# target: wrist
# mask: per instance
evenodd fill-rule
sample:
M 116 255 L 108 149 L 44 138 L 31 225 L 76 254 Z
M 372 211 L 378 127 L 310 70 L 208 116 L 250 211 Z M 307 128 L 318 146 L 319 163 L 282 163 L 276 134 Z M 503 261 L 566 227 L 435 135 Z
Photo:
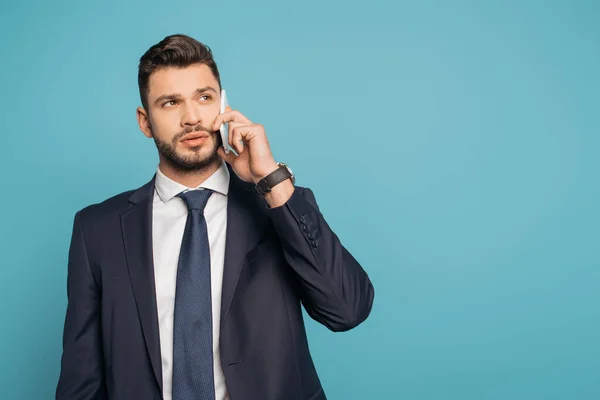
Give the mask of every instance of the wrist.
M 277 163 L 276 168 L 271 172 L 257 182 L 255 186 L 259 194 L 268 201 L 270 205 L 276 204 L 275 206 L 282 202 L 286 202 L 293 192 L 295 178 L 290 168 L 285 163 Z M 273 191 L 277 192 L 274 195 L 267 197 Z
M 265 167 L 261 168 L 261 172 L 259 173 L 257 177 L 254 177 L 254 183 L 256 184 L 261 180 L 268 176 L 270 174 L 277 170 L 279 167 L 278 163 L 273 160 L 272 162 L 267 163 Z
M 274 187 L 270 192 L 266 194 L 264 198 L 270 208 L 276 208 L 281 206 L 285 204 L 291 197 L 295 189 L 294 185 L 292 184 L 291 179 L 287 179 Z

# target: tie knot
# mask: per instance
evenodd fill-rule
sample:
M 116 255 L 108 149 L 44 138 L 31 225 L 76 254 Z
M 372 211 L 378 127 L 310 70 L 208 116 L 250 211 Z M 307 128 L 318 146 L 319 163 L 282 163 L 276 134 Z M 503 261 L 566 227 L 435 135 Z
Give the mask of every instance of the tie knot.
M 198 210 L 203 211 L 207 203 L 210 196 L 212 195 L 213 191 L 209 189 L 201 189 L 199 190 L 192 190 L 185 192 L 180 192 L 177 196 L 183 199 L 187 206 L 189 210 Z

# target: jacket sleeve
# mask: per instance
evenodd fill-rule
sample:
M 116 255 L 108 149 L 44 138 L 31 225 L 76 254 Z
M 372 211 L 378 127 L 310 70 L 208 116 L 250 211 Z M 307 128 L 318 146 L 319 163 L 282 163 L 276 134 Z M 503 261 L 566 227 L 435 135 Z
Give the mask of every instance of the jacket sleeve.
M 106 395 L 101 334 L 101 294 L 96 281 L 92 273 L 87 254 L 81 219 L 81 210 L 75 217 L 68 262 L 67 293 L 68 300 L 63 337 L 63 349 L 60 375 L 56 391 L 56 400 L 97 400 L 104 399 Z
M 310 189 L 297 187 L 291 197 L 284 205 L 269 210 L 276 231 L 281 241 L 286 260 L 299 278 L 302 303 L 310 316 L 333 331 L 346 331 L 353 328 L 365 320 L 370 313 L 374 297 L 374 288 L 367 274 L 360 265 L 341 243 L 336 234 L 332 231 L 319 210 L 313 193 Z

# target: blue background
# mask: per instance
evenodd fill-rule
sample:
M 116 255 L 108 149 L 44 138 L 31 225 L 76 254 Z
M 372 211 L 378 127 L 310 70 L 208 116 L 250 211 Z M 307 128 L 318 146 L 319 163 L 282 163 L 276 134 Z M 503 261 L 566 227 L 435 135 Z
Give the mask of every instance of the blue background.
M 326 392 L 331 399 L 546 399 L 600 399 L 600 291 L 598 153 L 600 142 L 600 1 L 416 1 L 320 2 L 312 0 L 292 3 L 179 1 L 5 2 L 0 6 L 1 164 L 0 386 L 3 399 L 52 399 L 59 372 L 62 328 L 66 303 L 66 261 L 74 213 L 80 208 L 149 181 L 157 164 L 155 145 L 139 132 L 134 113 L 138 105 L 137 62 L 146 49 L 168 34 L 185 32 L 212 47 L 232 106 L 266 127 L 276 158 L 291 165 L 301 185 L 311 186 L 329 223 L 369 273 L 377 291 L 372 317 L 354 331 L 337 335 L 312 322 L 308 327 L 312 351 Z

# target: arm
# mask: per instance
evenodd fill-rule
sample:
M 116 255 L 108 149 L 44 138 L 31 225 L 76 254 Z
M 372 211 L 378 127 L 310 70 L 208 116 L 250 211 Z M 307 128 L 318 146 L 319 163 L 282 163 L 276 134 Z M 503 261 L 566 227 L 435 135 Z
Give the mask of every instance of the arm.
M 63 350 L 60 375 L 56 391 L 56 400 L 98 400 L 106 398 L 103 368 L 100 313 L 101 301 L 101 294 L 91 270 L 86 250 L 81 221 L 80 211 L 75 217 L 68 262 L 67 294 L 68 300 L 63 337 Z
M 350 253 L 344 248 L 319 211 L 314 195 L 310 189 L 297 187 L 285 204 L 270 210 L 272 220 L 283 247 L 284 256 L 299 278 L 302 302 L 310 316 L 333 331 L 345 331 L 353 328 L 365 320 L 371 311 L 374 295 L 374 289 L 366 273 Z
M 285 259 L 299 278 L 300 296 L 307 311 L 311 317 L 334 331 L 342 331 L 351 329 L 366 319 L 370 312 L 374 295 L 373 287 L 366 273 L 354 258 L 341 244 L 320 213 L 313 195 L 309 189 L 294 188 L 291 180 L 278 183 L 264 198 L 270 207 L 271 218 L 281 242 Z M 253 123 L 240 112 L 227 107 L 226 112 L 217 116 L 212 127 L 215 132 L 222 123 L 230 123 L 229 144 L 235 151 L 237 155 L 232 152 L 225 154 L 224 149 L 220 146 L 217 153 L 230 164 L 238 177 L 247 182 L 251 182 L 255 184 L 278 168 L 270 148 L 263 125 Z

